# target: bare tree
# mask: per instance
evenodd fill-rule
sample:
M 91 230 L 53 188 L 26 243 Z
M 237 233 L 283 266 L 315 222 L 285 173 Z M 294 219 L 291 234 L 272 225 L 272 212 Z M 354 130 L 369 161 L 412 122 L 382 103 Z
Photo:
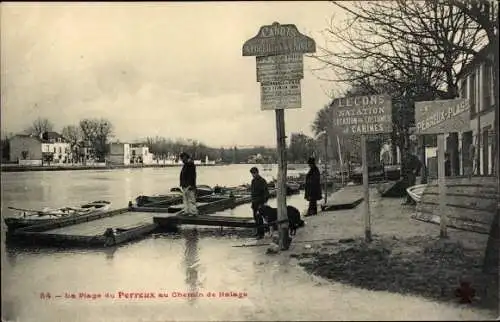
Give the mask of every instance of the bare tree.
M 79 124 L 81 131 L 83 140 L 87 145 L 90 144 L 99 160 L 103 161 L 105 156 L 108 151 L 108 141 L 113 135 L 113 126 L 108 120 L 104 119 L 82 119 Z
M 404 0 L 396 0 L 390 2 L 366 1 L 350 3 L 334 1 L 334 5 L 345 13 L 347 18 L 339 23 L 334 18 L 325 33 L 325 44 L 314 57 L 323 65 L 315 71 L 326 69 L 334 72 L 330 81 L 347 83 L 357 94 L 363 91 L 364 95 L 386 93 L 393 97 L 393 121 L 395 125 L 392 137 L 403 152 L 407 147 L 409 140 L 409 128 L 413 126 L 414 114 L 414 102 L 440 98 L 449 99 L 458 96 L 458 84 L 457 76 L 476 55 L 487 39 L 479 27 L 465 12 L 449 1 L 441 0 L 426 1 Z
M 77 150 L 78 145 L 82 140 L 82 134 L 81 130 L 78 126 L 72 125 L 68 125 L 70 126 L 65 126 L 62 130 L 62 136 L 70 143 L 71 149 L 73 153 L 73 161 L 78 153 Z
M 35 120 L 34 120 L 32 124 L 26 131 L 27 133 L 32 135 L 35 136 L 39 136 L 43 133 L 46 132 L 53 131 L 54 127 L 52 122 L 51 122 L 46 118 L 40 118 L 40 117 Z
M 442 0 L 430 1 L 397 0 L 389 2 L 355 2 L 351 5 L 341 2 L 332 2 L 336 7 L 342 9 L 348 17 L 340 26 L 332 23 L 325 33 L 326 45 L 319 48 L 319 54 L 312 56 L 324 64 L 321 68 L 333 69 L 336 76 L 332 81 L 354 84 L 365 83 L 388 83 L 398 85 L 402 90 L 420 87 L 426 91 L 433 91 L 437 96 L 453 97 L 457 95 L 456 75 L 472 58 L 482 41 L 478 30 L 466 15 L 455 7 Z

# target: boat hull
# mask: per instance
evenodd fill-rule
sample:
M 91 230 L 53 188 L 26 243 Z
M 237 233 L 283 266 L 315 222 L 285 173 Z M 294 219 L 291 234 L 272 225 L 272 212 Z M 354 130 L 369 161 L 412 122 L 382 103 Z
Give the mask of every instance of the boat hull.
M 422 195 L 427 185 L 425 184 L 422 184 L 418 185 L 412 186 L 406 189 L 407 192 L 410 197 L 417 203 L 421 201 Z
M 24 228 L 35 225 L 51 223 L 57 223 L 62 222 L 70 218 L 75 218 L 107 211 L 110 209 L 110 202 L 105 202 L 100 201 L 98 202 L 93 202 L 85 204 L 80 207 L 80 213 L 78 210 L 72 214 L 60 215 L 56 217 L 57 210 L 44 214 L 38 215 L 39 219 L 34 216 L 30 216 L 33 218 L 17 217 L 9 217 L 4 219 L 4 223 L 5 223 L 9 231 L 13 231 L 19 229 Z

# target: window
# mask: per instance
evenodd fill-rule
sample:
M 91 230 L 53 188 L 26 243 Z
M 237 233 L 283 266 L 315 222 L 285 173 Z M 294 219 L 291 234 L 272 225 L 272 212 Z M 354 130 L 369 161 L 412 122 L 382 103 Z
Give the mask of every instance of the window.
M 491 63 L 489 67 L 490 81 L 489 79 L 490 85 L 490 104 L 492 107 L 495 103 L 494 96 L 495 98 L 494 92 L 495 94 L 494 74 L 495 72 Z
M 53 147 L 53 152 L 56 153 L 57 151 L 56 152 L 56 147 Z
M 59 153 L 62 153 L 62 149 L 63 148 L 59 147 Z
M 21 155 L 22 153 L 22 159 L 25 160 L 28 158 L 29 152 L 27 151 L 22 151 Z
M 469 90 L 469 97 L 471 114 L 475 114 L 476 112 L 476 75 L 477 74 L 473 73 L 470 75 Z
M 480 110 L 486 110 L 491 107 L 492 103 L 491 96 L 492 71 L 492 67 L 490 62 L 489 61 L 483 66 L 482 73 L 482 91 L 483 89 L 481 106 Z
M 461 81 L 461 85 L 460 94 L 461 98 L 467 98 L 467 82 L 468 78 L 466 77 Z

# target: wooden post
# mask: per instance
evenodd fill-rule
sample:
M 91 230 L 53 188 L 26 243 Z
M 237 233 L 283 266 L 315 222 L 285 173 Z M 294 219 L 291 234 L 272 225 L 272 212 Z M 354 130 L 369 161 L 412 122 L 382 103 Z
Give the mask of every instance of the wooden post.
M 361 152 L 362 156 L 363 178 L 364 202 L 364 218 L 365 234 L 365 238 L 366 242 L 370 242 L 372 240 L 371 231 L 370 213 L 369 186 L 369 175 L 367 159 L 366 136 L 361 134 Z
M 444 134 L 437 134 L 437 147 L 438 151 L 437 155 L 438 167 L 438 180 L 439 202 L 439 213 L 441 214 L 440 219 L 440 238 L 447 238 L 447 221 L 445 208 L 446 206 L 446 189 L 445 166 L 445 139 Z
M 327 159 L 328 161 L 327 155 L 328 137 L 326 130 L 325 132 L 325 156 L 324 175 L 324 179 L 323 177 L 324 183 L 324 191 L 325 195 L 324 202 L 325 206 L 327 203 L 327 194 L 328 196 L 327 187 L 327 183 L 328 185 L 327 178 Z
M 344 185 L 344 165 L 341 150 L 340 143 L 338 135 L 336 136 L 337 142 L 338 151 L 340 164 L 341 178 L 341 182 L 342 188 Z
M 276 117 L 277 141 L 278 167 L 277 194 L 277 203 L 278 221 L 285 223 L 279 223 L 279 246 L 281 250 L 287 250 L 289 246 L 289 242 L 286 197 L 286 172 L 287 170 L 286 153 L 285 130 L 284 109 L 275 109 Z

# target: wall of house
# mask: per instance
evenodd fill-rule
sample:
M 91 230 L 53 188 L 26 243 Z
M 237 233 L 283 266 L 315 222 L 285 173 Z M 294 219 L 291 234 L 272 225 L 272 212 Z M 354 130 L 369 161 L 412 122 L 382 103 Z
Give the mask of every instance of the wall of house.
M 131 148 L 131 154 L 132 156 L 135 155 L 137 159 L 137 157 L 141 157 L 142 161 L 142 164 L 152 164 L 154 155 L 153 154 L 149 152 L 149 148 L 147 147 L 134 147 L 136 148 Z
M 26 137 L 14 136 L 10 141 L 10 149 L 9 153 L 11 162 L 17 162 L 20 160 L 42 160 L 42 143 L 37 138 L 31 137 Z
M 494 157 L 493 153 L 494 135 L 494 124 L 495 120 L 494 109 L 494 99 L 493 72 L 492 67 L 486 63 L 482 63 L 471 70 L 470 73 L 461 78 L 458 83 L 461 98 L 468 98 L 471 105 L 471 109 L 470 132 L 459 135 L 460 148 L 461 152 L 460 154 L 461 174 L 464 174 L 464 163 L 472 158 L 477 162 L 477 153 L 475 157 L 469 155 L 468 151 L 470 144 L 476 145 L 479 156 L 479 165 L 475 174 L 480 175 L 487 175 L 493 173 L 493 165 Z M 472 136 L 472 141 L 469 137 Z
M 131 152 L 130 145 L 127 143 L 111 143 L 110 146 L 110 151 L 107 157 L 106 156 L 106 161 L 111 164 L 125 165 L 129 165 L 130 164 Z
M 54 143 L 43 143 L 42 146 L 42 152 L 46 152 L 53 153 L 53 163 L 61 163 L 70 162 L 71 160 L 71 146 L 69 143 L 61 142 L 56 142 Z
M 43 165 L 43 164 L 42 160 L 24 160 L 20 159 L 19 161 L 19 165 L 32 166 L 39 166 Z

